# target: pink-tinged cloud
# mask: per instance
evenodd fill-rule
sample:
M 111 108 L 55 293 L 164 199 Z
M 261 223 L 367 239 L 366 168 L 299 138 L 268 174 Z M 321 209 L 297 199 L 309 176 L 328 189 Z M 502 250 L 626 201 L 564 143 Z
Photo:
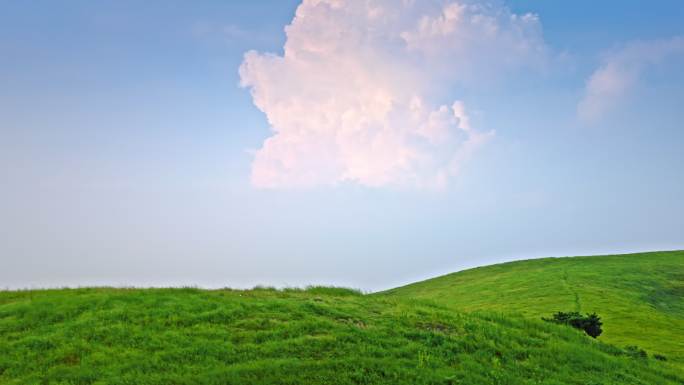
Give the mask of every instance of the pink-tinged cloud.
M 273 133 L 255 153 L 251 178 L 254 186 L 264 188 L 301 187 L 355 183 L 367 186 L 385 186 L 444 187 L 470 157 L 494 133 L 479 131 L 471 126 L 464 103 L 458 100 L 439 102 L 445 90 L 477 86 L 477 82 L 520 67 L 540 64 L 544 49 L 539 21 L 535 15 L 515 15 L 505 8 L 468 2 L 373 0 L 305 0 L 298 8 L 291 24 L 285 28 L 287 37 L 283 56 L 248 51 L 240 68 L 241 85 L 250 89 L 255 105 L 265 113 Z
M 618 106 L 640 80 L 643 74 L 650 67 L 658 64 L 675 55 L 684 55 L 684 37 L 675 37 L 670 39 L 632 42 L 619 49 L 605 55 L 602 65 L 589 77 L 586 86 L 585 93 L 577 108 L 578 117 L 583 121 L 590 123 L 598 120 Z

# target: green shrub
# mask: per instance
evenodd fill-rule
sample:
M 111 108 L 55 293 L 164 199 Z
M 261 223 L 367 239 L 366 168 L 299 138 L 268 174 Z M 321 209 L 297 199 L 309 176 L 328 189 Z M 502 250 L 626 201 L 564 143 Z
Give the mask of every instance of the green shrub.
M 584 316 L 577 312 L 556 312 L 551 319 L 542 317 L 544 321 L 567 325 L 571 326 L 575 328 L 584 330 L 586 334 L 596 339 L 602 332 L 602 323 L 599 316 L 595 313 L 588 314 Z
M 661 361 L 667 361 L 667 357 L 661 354 L 655 354 L 653 355 L 654 359 Z
M 601 327 L 603 323 L 600 321 L 600 317 L 595 313 L 587 314 L 584 320 L 582 328 L 587 334 L 596 339 L 602 332 L 602 328 Z
M 633 358 L 646 359 L 648 356 L 647 352 L 644 350 L 635 345 L 625 346 L 625 354 Z

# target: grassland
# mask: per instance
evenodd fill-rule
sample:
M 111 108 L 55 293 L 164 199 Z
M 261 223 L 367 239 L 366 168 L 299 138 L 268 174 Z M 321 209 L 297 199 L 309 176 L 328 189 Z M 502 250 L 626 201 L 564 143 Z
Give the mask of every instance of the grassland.
M 604 384 L 684 384 L 681 367 L 675 362 L 630 356 L 621 348 L 591 338 L 574 329 L 541 321 L 531 311 L 520 314 L 501 313 L 502 306 L 485 307 L 487 300 L 499 299 L 500 293 L 482 293 L 481 308 L 489 311 L 473 311 L 477 304 L 467 307 L 452 298 L 441 302 L 440 290 L 450 297 L 454 292 L 444 277 L 437 286 L 427 283 L 386 293 L 370 295 L 338 288 L 226 290 L 174 289 L 129 289 L 95 288 L 0 292 L 0 384 L 401 384 Z M 653 297 L 654 277 L 645 291 L 626 277 L 617 289 L 631 286 L 635 292 L 625 292 L 631 303 L 650 303 L 662 316 L 681 321 L 678 294 L 671 292 L 671 282 L 661 282 L 663 294 Z M 537 274 L 545 275 L 543 265 L 555 266 L 553 261 L 544 260 L 511 265 L 520 277 L 526 264 L 538 267 Z M 575 304 L 574 294 L 568 303 L 539 299 L 553 310 Z M 682 255 L 657 254 L 651 260 L 677 262 Z M 670 350 L 677 346 L 677 330 L 670 327 Z M 656 273 L 668 276 L 681 267 L 671 265 Z M 590 310 L 587 300 L 579 290 L 580 310 Z M 614 318 L 606 317 L 606 333 L 612 330 Z M 653 274 L 644 266 L 638 282 Z M 568 287 L 574 276 L 573 269 L 566 268 Z M 613 275 L 629 272 L 632 268 L 615 268 Z M 606 263 L 619 266 L 622 260 L 618 256 Z M 511 283 L 510 289 L 521 295 L 521 287 Z M 492 268 L 505 274 L 506 264 Z M 651 332 L 646 325 L 635 334 Z M 536 304 L 542 313 L 549 313 L 545 306 Z M 603 277 L 604 284 L 619 280 Z M 610 294 L 612 284 L 602 290 Z
M 661 354 L 684 367 L 684 251 L 673 251 L 594 257 L 551 258 L 513 262 L 483 267 L 459 272 L 398 288 L 379 294 L 391 296 L 429 299 L 458 311 L 490 311 L 521 314 L 530 319 L 538 319 L 557 311 L 597 312 L 604 320 L 604 332 L 599 338 L 603 341 L 619 346 L 637 345 L 650 353 Z

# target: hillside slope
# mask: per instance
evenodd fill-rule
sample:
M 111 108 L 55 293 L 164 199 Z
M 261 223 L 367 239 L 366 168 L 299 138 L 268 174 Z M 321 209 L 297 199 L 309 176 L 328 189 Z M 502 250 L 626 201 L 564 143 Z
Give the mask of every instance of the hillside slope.
M 430 302 L 364 295 L 344 289 L 324 288 L 279 291 L 264 289 L 246 291 L 182 289 L 101 289 L 88 289 L 0 292 L 0 384 L 450 384 L 639 384 L 648 385 L 684 383 L 684 378 L 672 364 L 627 355 L 621 350 L 591 339 L 570 328 L 514 316 L 462 313 Z
M 598 339 L 618 346 L 637 345 L 651 353 L 662 354 L 678 364 L 684 364 L 684 251 L 674 251 L 590 257 L 551 258 L 513 262 L 471 269 L 416 283 L 378 294 L 398 298 L 427 299 L 460 311 L 481 310 L 521 314 L 530 319 L 538 319 L 558 311 L 598 312 L 604 322 L 604 332 Z

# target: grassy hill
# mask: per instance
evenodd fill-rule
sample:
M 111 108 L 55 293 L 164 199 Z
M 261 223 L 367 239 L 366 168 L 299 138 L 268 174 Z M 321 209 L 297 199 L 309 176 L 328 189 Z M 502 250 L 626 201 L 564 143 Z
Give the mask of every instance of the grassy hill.
M 643 258 L 617 257 L 577 259 L 595 267 L 584 269 L 565 260 L 543 260 L 496 266 L 460 273 L 381 294 L 365 295 L 346 289 L 318 287 L 307 289 L 202 290 L 198 289 L 123 289 L 99 288 L 0 292 L 0 384 L 437 384 L 644 384 L 684 384 L 681 367 L 676 363 L 635 356 L 571 328 L 543 322 L 523 302 L 544 314 L 571 305 L 590 312 L 595 305 L 606 318 L 606 330 L 618 343 L 628 341 L 627 326 L 608 316 L 606 308 L 613 300 L 622 305 L 610 312 L 617 315 L 648 310 L 653 322 L 635 331 L 631 339 L 639 341 L 643 333 L 669 337 L 660 350 L 654 341 L 651 348 L 673 356 L 681 338 L 681 293 L 676 291 L 677 271 L 681 271 L 681 254 L 658 253 Z M 605 293 L 605 303 L 584 294 L 590 287 L 576 288 L 576 282 L 593 282 L 578 271 L 602 278 L 594 285 Z M 558 302 L 543 296 L 562 288 L 570 293 L 570 300 Z M 500 313 L 507 301 L 522 315 Z M 471 292 L 471 301 L 453 298 L 458 291 Z M 651 329 L 670 320 L 669 332 Z M 526 293 L 525 285 L 536 288 L 537 295 Z M 515 290 L 504 298 L 499 290 Z M 622 335 L 612 329 L 623 324 Z
M 606 256 L 539 259 L 513 262 L 477 268 L 459 272 L 394 289 L 380 294 L 384 296 L 419 299 L 429 299 L 453 309 L 466 312 L 480 310 L 521 314 L 530 319 L 538 319 L 557 311 L 597 312 L 604 320 L 604 332 L 598 339 L 618 346 L 637 345 L 651 353 L 662 354 L 680 365 L 684 365 L 684 251 L 672 251 Z

